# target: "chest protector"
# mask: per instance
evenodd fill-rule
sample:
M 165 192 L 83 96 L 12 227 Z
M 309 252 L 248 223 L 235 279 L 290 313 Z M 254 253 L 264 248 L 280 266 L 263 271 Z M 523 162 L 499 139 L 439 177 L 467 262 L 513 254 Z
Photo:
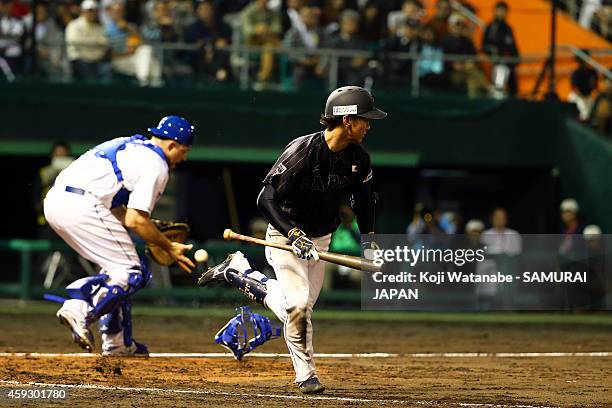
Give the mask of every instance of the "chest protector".
M 162 149 L 140 134 L 137 134 L 129 137 L 114 139 L 103 143 L 93 148 L 96 156 L 109 160 L 111 162 L 117 181 L 121 184 L 123 184 L 124 178 L 122 172 L 117 163 L 117 153 L 125 148 L 129 144 L 141 145 L 150 149 L 160 156 L 166 162 L 166 157 Z M 120 190 L 115 195 L 112 200 L 111 208 L 115 208 L 128 203 L 131 191 L 122 186 Z

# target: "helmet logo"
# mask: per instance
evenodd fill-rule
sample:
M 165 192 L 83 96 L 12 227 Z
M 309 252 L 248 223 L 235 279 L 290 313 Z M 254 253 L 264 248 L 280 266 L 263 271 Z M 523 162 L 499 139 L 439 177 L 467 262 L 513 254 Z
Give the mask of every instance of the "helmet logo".
M 341 105 L 337 106 L 333 106 L 332 111 L 333 116 L 340 115 L 352 115 L 350 114 L 356 115 L 358 112 L 358 106 L 356 105 Z

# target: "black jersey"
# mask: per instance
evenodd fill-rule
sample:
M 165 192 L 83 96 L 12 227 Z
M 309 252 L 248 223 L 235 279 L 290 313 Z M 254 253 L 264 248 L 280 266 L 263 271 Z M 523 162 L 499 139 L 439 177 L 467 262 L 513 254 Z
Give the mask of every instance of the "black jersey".
M 317 237 L 325 235 L 336 230 L 340 222 L 338 215 L 339 206 L 343 203 L 348 203 L 352 194 L 360 189 L 364 183 L 370 182 L 372 176 L 370 156 L 360 144 L 350 144 L 340 152 L 330 151 L 322 131 L 316 133 L 300 137 L 290 142 L 275 164 L 264 179 L 263 183 L 272 185 L 276 191 L 277 202 L 281 209 L 284 217 L 293 225 L 303 230 L 309 236 Z

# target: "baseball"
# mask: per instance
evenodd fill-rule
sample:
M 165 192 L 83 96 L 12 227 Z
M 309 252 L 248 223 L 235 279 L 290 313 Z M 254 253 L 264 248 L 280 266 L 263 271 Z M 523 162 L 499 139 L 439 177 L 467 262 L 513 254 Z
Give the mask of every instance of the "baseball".
M 208 252 L 205 250 L 203 249 L 199 249 L 195 252 L 194 256 L 195 260 L 199 263 L 203 263 L 207 261 L 209 257 Z

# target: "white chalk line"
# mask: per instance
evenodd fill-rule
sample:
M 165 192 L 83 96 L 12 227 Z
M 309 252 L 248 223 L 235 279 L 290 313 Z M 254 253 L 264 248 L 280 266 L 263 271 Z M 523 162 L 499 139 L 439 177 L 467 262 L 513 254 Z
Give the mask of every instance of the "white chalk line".
M 404 354 L 403 357 L 426 358 L 466 358 L 483 357 L 506 358 L 544 357 L 608 357 L 612 356 L 612 352 L 501 352 L 497 353 L 422 353 Z
M 429 406 L 452 405 L 461 407 L 504 408 L 555 408 L 555 407 L 536 405 L 516 405 L 481 403 L 443 402 L 413 400 L 371 399 L 347 397 L 317 396 L 309 396 L 251 393 L 243 393 L 222 391 L 206 390 L 191 390 L 155 388 L 153 387 L 131 387 L 109 386 L 86 384 L 65 384 L 33 382 L 24 382 L 8 380 L 0 380 L 0 384 L 19 386 L 48 387 L 75 389 L 90 389 L 110 391 L 144 392 L 157 393 L 204 395 L 255 398 L 270 398 L 296 400 L 305 400 L 336 401 L 374 404 L 407 404 Z
M 404 353 L 404 354 L 392 353 L 315 353 L 315 357 L 320 359 L 329 358 L 394 358 L 398 357 L 411 358 L 510 358 L 567 357 L 612 357 L 612 352 L 523 352 L 473 353 L 468 352 L 466 353 Z M 34 353 L 17 352 L 13 353 L 5 352 L 1 352 L 0 357 L 76 357 L 80 358 L 95 357 L 99 357 L 101 354 L 93 353 Z M 213 353 L 150 353 L 149 358 L 233 358 L 233 354 L 229 353 Z M 291 356 L 287 353 L 262 353 L 254 352 L 247 355 L 250 358 L 288 358 Z

